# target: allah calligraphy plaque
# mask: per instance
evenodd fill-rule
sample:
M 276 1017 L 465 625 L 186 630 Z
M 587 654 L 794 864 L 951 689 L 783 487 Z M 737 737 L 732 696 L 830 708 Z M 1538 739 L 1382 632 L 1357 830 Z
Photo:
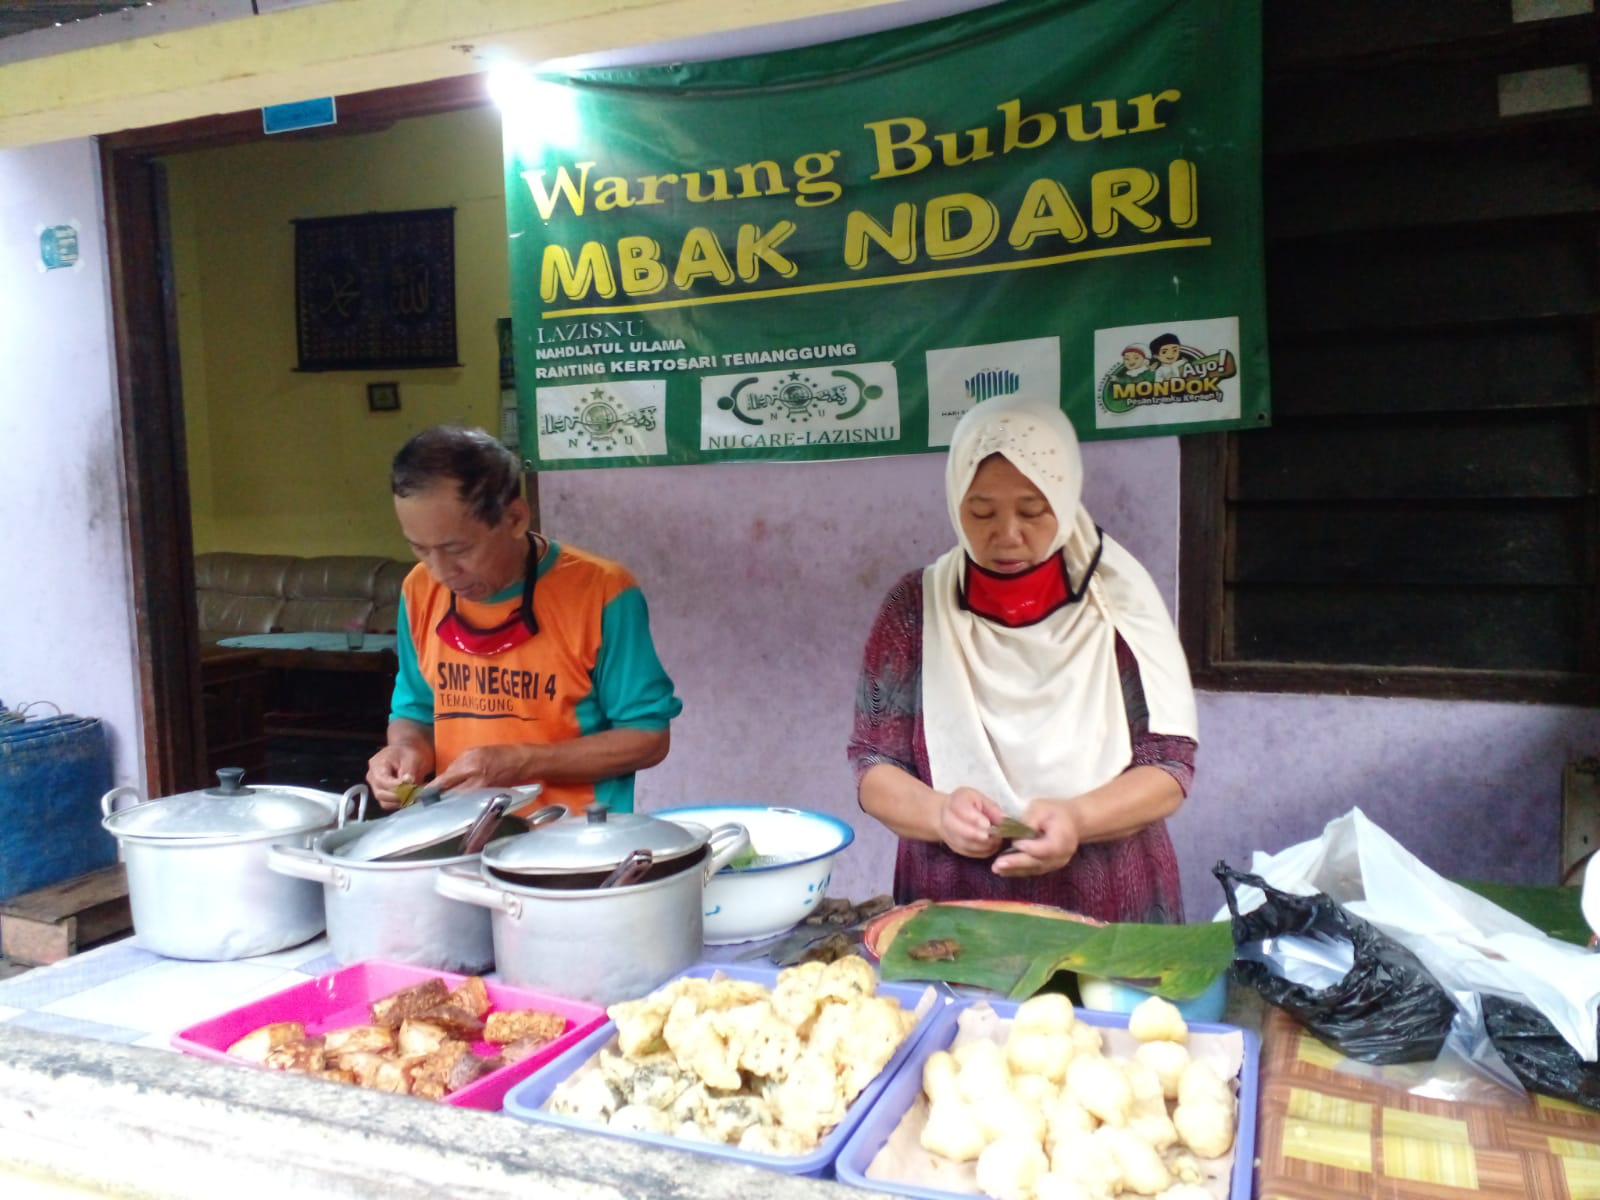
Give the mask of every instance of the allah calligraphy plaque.
M 295 220 L 295 287 L 299 371 L 457 366 L 452 207 Z

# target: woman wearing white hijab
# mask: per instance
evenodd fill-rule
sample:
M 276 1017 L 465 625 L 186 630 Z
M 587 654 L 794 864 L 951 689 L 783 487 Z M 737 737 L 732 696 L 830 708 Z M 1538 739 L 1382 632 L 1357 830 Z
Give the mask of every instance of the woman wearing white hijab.
M 1194 701 L 1184 657 L 1170 618 L 1148 573 L 1125 550 L 1100 532 L 1081 505 L 1082 470 L 1076 435 L 1061 409 L 1011 397 L 980 402 L 956 427 L 946 465 L 947 505 L 960 544 L 928 567 L 902 578 L 884 602 L 867 643 L 850 748 L 862 808 L 899 835 L 895 899 L 1005 899 L 1043 902 L 1111 921 L 1175 921 L 1183 919 L 1177 865 L 1164 819 L 1178 808 L 1191 781 L 1197 736 Z M 990 830 L 1009 816 L 1038 832 L 1008 841 Z

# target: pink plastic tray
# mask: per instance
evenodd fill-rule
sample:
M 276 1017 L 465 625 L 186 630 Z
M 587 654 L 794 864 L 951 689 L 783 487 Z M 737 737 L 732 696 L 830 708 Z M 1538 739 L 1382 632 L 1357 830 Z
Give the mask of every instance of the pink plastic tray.
M 259 1027 L 282 1021 L 302 1021 L 309 1036 L 370 1021 L 370 1003 L 430 978 L 438 978 L 454 989 L 466 976 L 370 959 L 361 961 L 188 1027 L 172 1036 L 172 1044 L 182 1051 L 220 1061 L 242 1063 L 226 1054 L 227 1047 Z M 605 1009 L 591 1004 L 485 980 L 491 1011 L 536 1008 L 565 1015 L 568 1025 L 561 1036 L 522 1061 L 491 1072 L 443 1098 L 443 1104 L 499 1111 L 506 1091 L 606 1022 Z M 474 1046 L 474 1051 L 488 1055 L 499 1048 L 482 1041 Z

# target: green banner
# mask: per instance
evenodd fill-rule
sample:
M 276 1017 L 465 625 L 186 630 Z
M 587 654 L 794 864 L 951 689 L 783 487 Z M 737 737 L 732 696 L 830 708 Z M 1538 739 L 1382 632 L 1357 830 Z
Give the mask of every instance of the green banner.
M 1020 391 L 1059 401 L 1084 439 L 1211 431 L 1266 424 L 1269 415 L 1260 202 L 1260 0 L 1012 0 L 944 20 L 794 51 L 670 67 L 527 76 L 502 91 L 519 433 L 524 454 L 538 470 L 759 459 L 824 459 L 942 450 L 957 419 L 980 399 Z

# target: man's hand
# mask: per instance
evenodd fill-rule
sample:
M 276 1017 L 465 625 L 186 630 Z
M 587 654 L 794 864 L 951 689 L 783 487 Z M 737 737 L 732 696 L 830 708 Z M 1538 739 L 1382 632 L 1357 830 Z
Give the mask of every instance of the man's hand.
M 973 858 L 985 858 L 995 854 L 1001 844 L 1000 839 L 989 834 L 989 826 L 1004 817 L 1004 811 L 988 796 L 974 788 L 960 787 L 951 792 L 941 805 L 938 824 L 941 839 L 954 853 Z
M 1038 838 L 1013 840 L 1010 850 L 996 860 L 992 870 L 998 875 L 1016 877 L 1040 875 L 1062 868 L 1075 856 L 1082 836 L 1078 814 L 1072 802 L 1063 800 L 1038 800 L 1029 805 L 1022 820 L 1040 833 Z
M 433 785 L 443 791 L 464 787 L 513 786 L 545 781 L 537 773 L 536 759 L 538 747 L 528 745 L 498 744 L 471 748 L 462 752 L 450 765 L 433 780 Z
M 367 782 L 374 798 L 383 809 L 394 809 L 400 802 L 395 790 L 400 783 L 418 783 L 425 779 L 432 768 L 433 762 L 431 751 L 424 745 L 412 742 L 403 742 L 386 746 L 370 758 Z

